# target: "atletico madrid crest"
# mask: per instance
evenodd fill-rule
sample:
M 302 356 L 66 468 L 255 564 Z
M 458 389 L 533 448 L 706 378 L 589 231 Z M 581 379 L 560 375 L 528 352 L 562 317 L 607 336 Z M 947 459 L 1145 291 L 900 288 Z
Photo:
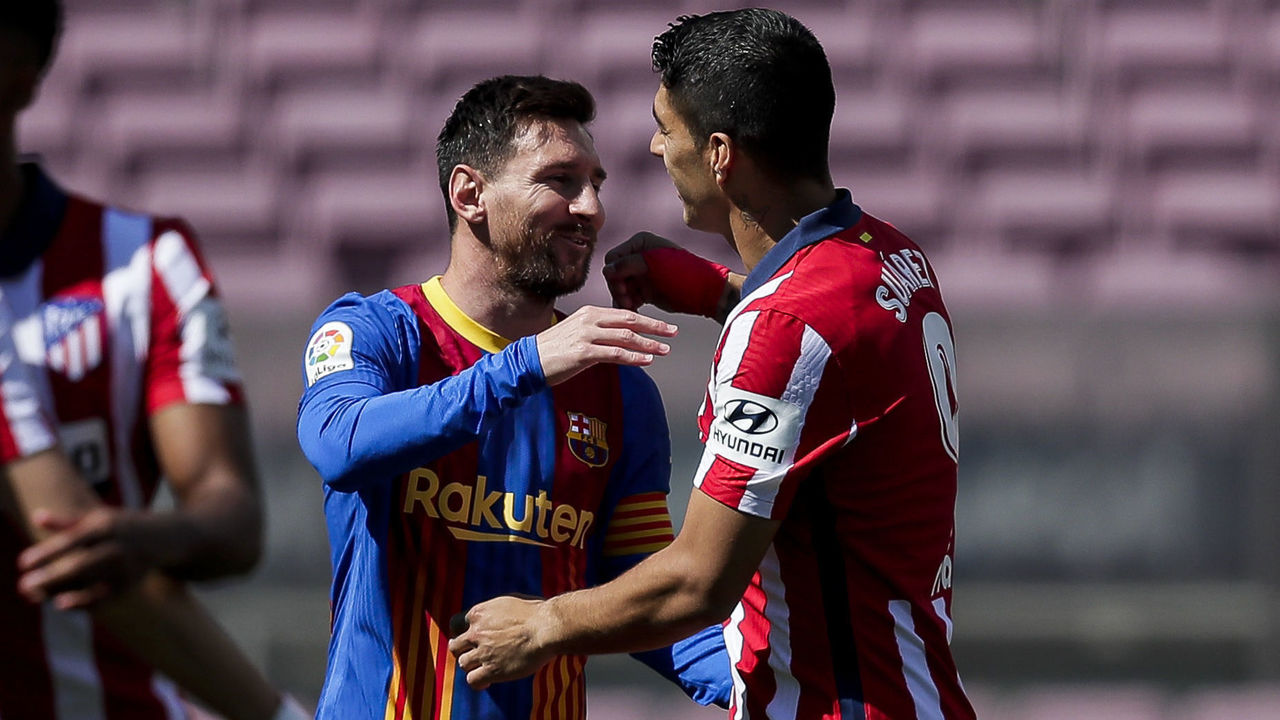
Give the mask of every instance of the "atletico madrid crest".
M 566 436 L 570 450 L 577 459 L 591 467 L 600 467 L 608 463 L 609 451 L 606 437 L 607 423 L 580 413 L 568 412 L 568 428 Z
M 86 374 L 99 366 L 103 358 L 103 336 L 105 325 L 103 318 L 104 303 L 95 297 L 65 296 L 52 298 L 42 306 L 42 319 L 46 352 L 46 364 L 52 370 L 62 374 L 73 382 L 81 380 Z

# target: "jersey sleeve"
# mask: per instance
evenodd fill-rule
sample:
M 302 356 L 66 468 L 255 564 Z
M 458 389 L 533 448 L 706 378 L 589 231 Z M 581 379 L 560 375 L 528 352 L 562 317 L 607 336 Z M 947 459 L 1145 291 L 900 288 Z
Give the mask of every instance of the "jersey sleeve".
M 410 309 L 397 299 L 386 300 L 386 294 L 367 299 L 353 293 L 332 304 L 315 323 L 301 364 L 306 388 L 299 406 L 297 436 L 304 453 L 328 485 L 339 491 L 354 491 L 369 483 L 386 482 L 404 472 L 434 460 L 474 440 L 498 416 L 546 387 L 533 336 L 520 339 L 500 352 L 485 357 L 459 373 L 430 384 L 418 385 L 417 371 L 420 346 L 417 324 Z
M 33 383 L 30 370 L 18 357 L 13 336 L 13 317 L 7 302 L 0 291 L 0 411 L 0 463 L 7 463 L 54 447 L 57 442 L 52 415 L 41 403 L 41 397 Z
M 828 342 L 808 324 L 790 314 L 767 309 L 740 313 L 726 328 L 699 424 L 706 445 L 694 479 L 694 486 L 718 502 L 748 514 L 764 518 L 782 519 L 809 469 L 848 442 L 856 430 L 847 387 Z
M 624 430 L 622 463 L 611 479 L 621 497 L 614 508 L 604 536 L 601 552 L 603 581 L 612 579 L 653 553 L 671 544 L 673 533 L 667 500 L 671 467 L 669 433 L 660 396 L 652 380 L 639 369 L 621 368 L 623 375 L 623 404 L 627 411 Z M 716 624 L 668 647 L 632 654 L 635 658 L 678 686 L 687 695 L 700 704 L 727 707 L 732 687 L 729 662 L 721 627 Z
M 186 224 L 175 220 L 158 220 L 152 248 L 151 323 L 145 383 L 146 408 L 150 414 L 174 402 L 214 404 L 242 403 L 241 379 L 235 361 L 226 312 L 191 230 Z

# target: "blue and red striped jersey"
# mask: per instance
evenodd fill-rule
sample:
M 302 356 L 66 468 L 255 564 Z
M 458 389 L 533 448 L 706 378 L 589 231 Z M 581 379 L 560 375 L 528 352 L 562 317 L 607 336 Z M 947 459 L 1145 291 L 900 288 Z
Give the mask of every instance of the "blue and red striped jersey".
M 654 383 L 639 369 L 601 364 L 552 389 L 544 383 L 533 336 L 510 343 L 458 310 L 437 279 L 364 297 L 350 293 L 334 303 L 316 320 L 302 365 L 307 387 L 299 408 L 298 441 L 325 481 L 325 505 L 333 563 L 331 644 L 318 717 L 438 720 L 536 718 L 564 720 L 585 717 L 585 656 L 560 656 L 526 679 L 472 691 L 447 648 L 448 619 L 478 602 L 512 592 L 546 597 L 608 581 L 672 540 L 667 506 L 670 454 L 664 411 Z M 701 702 L 727 702 L 730 680 L 719 626 L 670 648 L 641 655 Z

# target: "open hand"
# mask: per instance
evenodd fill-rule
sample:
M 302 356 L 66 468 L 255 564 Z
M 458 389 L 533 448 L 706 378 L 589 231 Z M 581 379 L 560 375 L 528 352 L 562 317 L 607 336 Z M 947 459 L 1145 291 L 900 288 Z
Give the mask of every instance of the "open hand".
M 601 363 L 638 366 L 651 365 L 655 355 L 667 355 L 671 349 L 668 345 L 644 335 L 671 337 L 677 335 L 677 326 L 624 309 L 585 306 L 536 336 L 537 348 L 544 375 L 549 385 L 557 385 L 592 366 Z

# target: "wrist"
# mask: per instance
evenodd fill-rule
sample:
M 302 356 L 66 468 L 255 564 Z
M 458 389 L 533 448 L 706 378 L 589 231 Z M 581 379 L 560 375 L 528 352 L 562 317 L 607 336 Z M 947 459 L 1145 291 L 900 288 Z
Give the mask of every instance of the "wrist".
M 537 601 L 537 607 L 533 616 L 531 639 L 533 646 L 542 657 L 573 653 L 569 645 L 568 629 L 562 610 L 563 596 L 557 596 L 546 600 Z

